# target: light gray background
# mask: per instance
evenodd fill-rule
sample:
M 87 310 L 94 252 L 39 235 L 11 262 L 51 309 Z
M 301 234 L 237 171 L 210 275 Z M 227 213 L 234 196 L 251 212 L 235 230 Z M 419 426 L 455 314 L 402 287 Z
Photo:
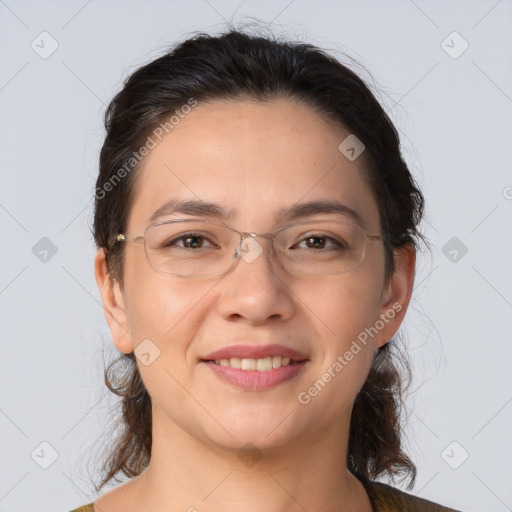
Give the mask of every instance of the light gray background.
M 164 47 L 198 30 L 219 32 L 228 20 L 247 22 L 252 17 L 271 23 L 274 31 L 336 51 L 344 50 L 360 61 L 373 76 L 382 101 L 401 132 L 406 157 L 425 194 L 428 208 L 424 230 L 432 243 L 432 253 L 420 257 L 416 292 L 404 326 L 416 375 L 409 404 L 408 445 L 419 471 L 415 494 L 469 512 L 512 511 L 511 275 L 512 177 L 510 169 L 512 122 L 512 5 L 509 0 L 455 1 L 241 1 L 216 0 L 123 2 L 119 1 L 0 1 L 1 72 L 0 77 L 1 188 L 0 193 L 1 246 L 0 289 L 1 312 L 0 405 L 0 511 L 66 511 L 95 497 L 87 480 L 87 461 L 95 460 L 96 440 L 109 420 L 109 406 L 116 402 L 106 398 L 102 379 L 103 359 L 114 354 L 93 274 L 92 207 L 104 108 L 128 74 L 163 51 Z M 48 237 L 59 251 L 42 262 L 31 250 L 42 237 Z M 45 30 L 58 44 L 57 50 L 45 60 L 31 46 L 32 41 L 40 53 L 52 48 Z M 46 470 L 39 466 L 51 463 L 54 449 L 59 456 Z M 455 31 L 470 45 L 463 54 L 464 42 Z

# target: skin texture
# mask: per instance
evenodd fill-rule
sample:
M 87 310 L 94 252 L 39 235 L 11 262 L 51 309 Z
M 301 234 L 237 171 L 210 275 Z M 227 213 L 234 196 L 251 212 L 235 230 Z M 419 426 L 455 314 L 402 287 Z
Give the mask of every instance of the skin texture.
M 294 511 L 305 510 L 371 511 L 370 502 L 361 484 L 345 469 L 350 417 L 353 402 L 368 374 L 374 350 L 387 342 L 397 332 L 409 303 L 414 277 L 414 250 L 408 246 L 396 252 L 397 267 L 390 281 L 385 283 L 383 243 L 369 241 L 365 261 L 354 270 L 340 275 L 292 277 L 268 257 L 269 240 L 257 239 L 267 250 L 251 264 L 242 261 L 225 276 L 194 280 L 169 277 L 156 273 L 147 261 L 142 244 L 125 244 L 124 287 L 110 280 L 102 248 L 96 253 L 95 274 L 114 344 L 122 353 L 129 353 L 147 337 L 160 349 L 160 356 L 149 366 L 138 363 L 153 406 L 153 451 L 149 468 L 137 477 L 98 498 L 95 509 L 108 512 L 191 510 L 206 511 Z M 264 103 L 249 101 L 218 101 L 198 105 L 145 159 L 127 229 L 128 238 L 142 234 L 153 211 L 173 197 L 211 201 L 234 211 L 228 224 L 239 230 L 265 233 L 276 227 L 276 210 L 316 199 L 338 199 L 361 214 L 368 234 L 380 234 L 378 207 L 363 176 L 364 158 L 350 162 L 337 148 L 349 132 L 306 106 L 281 98 Z M 282 344 L 306 354 L 310 360 L 298 376 L 266 391 L 245 391 L 221 380 L 200 359 L 216 349 L 240 343 L 253 345 Z M 351 345 L 358 335 L 396 304 L 402 308 L 306 406 L 296 400 L 299 393 L 308 389 Z M 248 442 L 256 446 L 262 458 L 250 468 L 241 463 L 236 454 Z M 308 217 L 312 220 L 333 217 L 324 214 Z

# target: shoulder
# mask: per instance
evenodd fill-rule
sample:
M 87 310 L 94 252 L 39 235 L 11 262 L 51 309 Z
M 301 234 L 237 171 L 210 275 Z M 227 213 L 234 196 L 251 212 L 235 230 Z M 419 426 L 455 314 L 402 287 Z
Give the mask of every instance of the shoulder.
M 75 509 L 69 512 L 94 512 L 93 504 L 91 503 L 92 504 L 88 504 Z
M 367 492 L 375 512 L 457 512 L 457 511 L 407 493 L 383 483 L 372 481 L 362 481 Z

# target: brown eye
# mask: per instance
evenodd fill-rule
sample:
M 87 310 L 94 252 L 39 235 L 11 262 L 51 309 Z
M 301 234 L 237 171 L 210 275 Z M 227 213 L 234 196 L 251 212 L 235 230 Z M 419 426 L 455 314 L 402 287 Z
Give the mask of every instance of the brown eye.
M 334 238 L 323 235 L 316 235 L 312 236 L 309 236 L 303 239 L 299 244 L 299 246 L 304 243 L 306 244 L 306 248 L 311 249 L 341 249 L 345 248 L 346 244 L 343 244 L 334 239 Z
M 198 249 L 208 246 L 204 244 L 209 244 L 213 247 L 213 244 L 210 243 L 207 238 L 199 234 L 189 233 L 176 237 L 165 242 L 163 245 L 164 248 L 175 246 L 185 249 Z

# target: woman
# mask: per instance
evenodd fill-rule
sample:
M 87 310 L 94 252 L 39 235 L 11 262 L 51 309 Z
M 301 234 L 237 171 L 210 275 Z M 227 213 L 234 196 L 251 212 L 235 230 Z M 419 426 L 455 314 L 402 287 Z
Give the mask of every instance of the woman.
M 375 481 L 380 476 L 415 478 L 416 468 L 403 450 L 399 423 L 402 385 L 394 343 L 411 296 L 424 200 L 401 156 L 396 129 L 368 88 L 353 72 L 314 46 L 283 42 L 231 30 L 221 36 L 197 35 L 135 72 L 109 106 L 105 119 L 107 134 L 102 150 L 96 192 L 94 231 L 97 247 L 95 272 L 112 338 L 122 357 L 106 370 L 107 385 L 123 399 L 123 424 L 105 463 L 103 485 L 122 474 L 130 479 L 79 510 L 108 512 L 211 511 L 433 511 L 450 510 Z

